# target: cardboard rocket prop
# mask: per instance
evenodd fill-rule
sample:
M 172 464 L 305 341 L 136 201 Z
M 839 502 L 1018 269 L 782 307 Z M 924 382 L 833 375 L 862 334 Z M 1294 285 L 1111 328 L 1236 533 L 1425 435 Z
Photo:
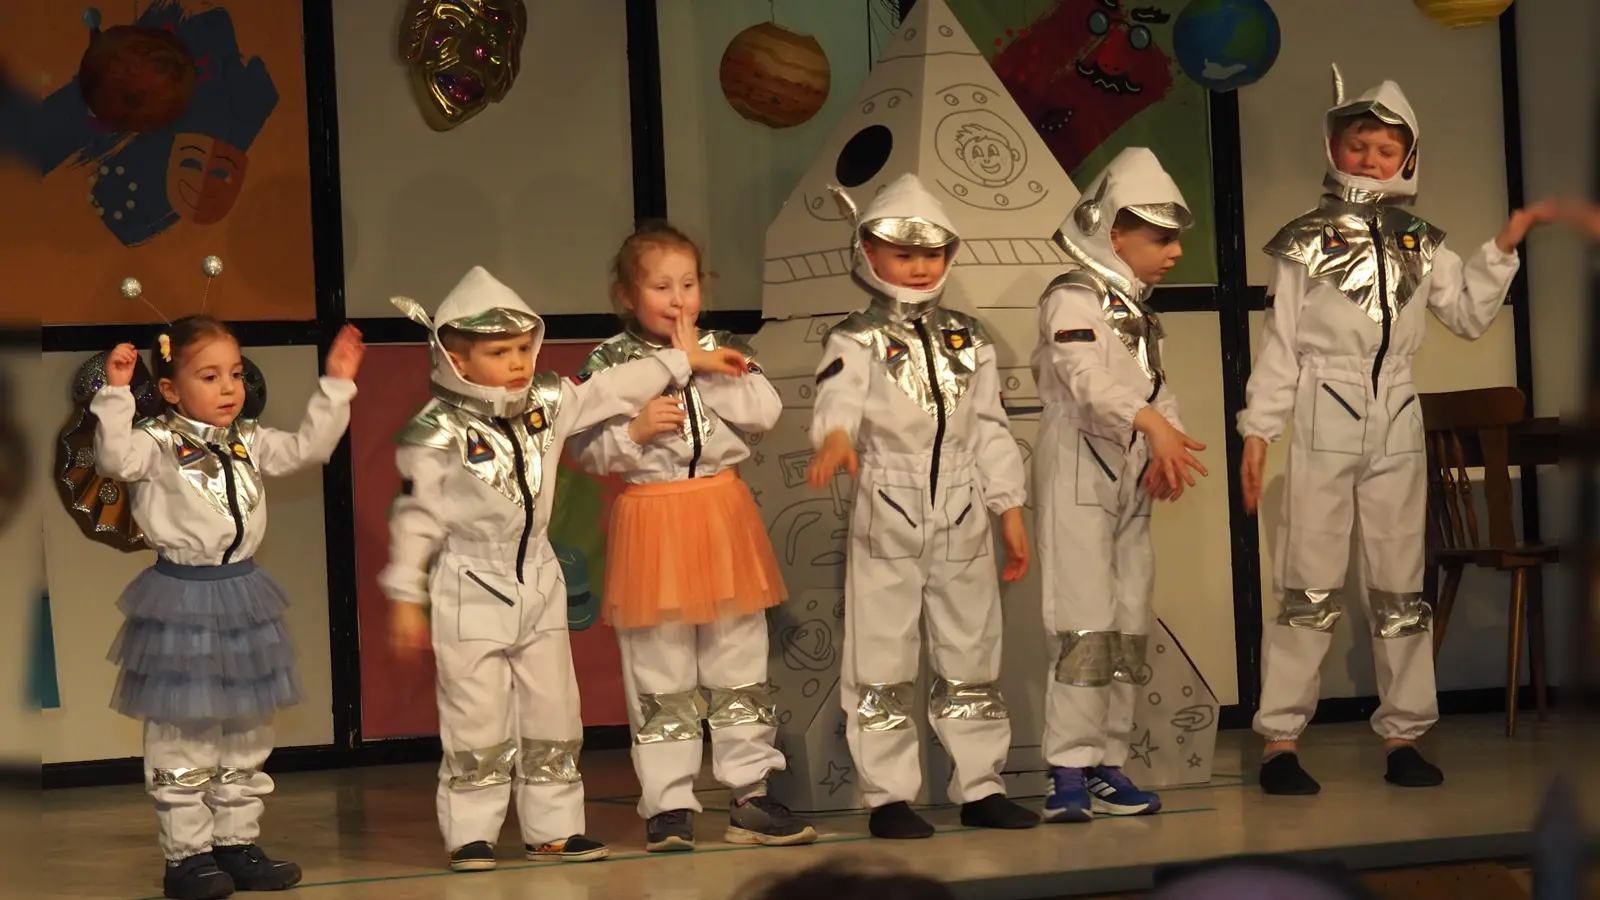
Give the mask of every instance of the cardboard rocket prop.
M 839 658 L 843 651 L 845 539 L 853 486 L 843 473 L 823 493 L 805 484 L 815 371 L 828 327 L 868 302 L 868 293 L 852 278 L 851 226 L 826 188 L 842 185 L 863 208 L 884 185 L 908 171 L 918 175 L 953 217 L 963 241 L 946 283 L 942 304 L 980 316 L 996 344 L 1003 394 L 1026 462 L 1038 400 L 1028 362 L 1037 338 L 1036 300 L 1068 261 L 1051 237 L 1078 200 L 1078 191 L 942 0 L 921 0 L 908 16 L 767 232 L 763 308 L 767 322 L 752 341 L 768 377 L 783 398 L 784 412 L 773 431 L 752 437 L 752 458 L 740 468 L 762 511 L 789 590 L 790 600 L 769 613 L 772 680 L 780 716 L 779 745 L 788 758 L 788 771 L 771 779 L 773 794 L 803 812 L 860 808 L 859 782 L 844 737 L 845 711 L 839 695 Z M 1130 772 L 1151 786 L 1209 781 L 1216 701 L 1163 628 L 1152 634 L 1150 693 L 1162 692 L 1161 712 L 1141 704 L 1136 723 L 1149 732 L 1148 772 L 1130 762 Z M 1036 566 L 1023 581 L 1003 587 L 1006 653 L 1001 685 L 1011 711 L 1014 747 L 1007 768 L 1015 796 L 1043 794 L 1041 745 L 1044 679 L 1051 668 L 1045 657 Z M 922 716 L 917 718 L 925 743 L 923 801 L 945 802 L 950 765 Z M 1177 699 L 1210 712 L 1166 715 Z M 1202 724 L 1179 739 L 1170 720 Z M 1176 759 L 1179 745 L 1201 758 L 1200 766 Z

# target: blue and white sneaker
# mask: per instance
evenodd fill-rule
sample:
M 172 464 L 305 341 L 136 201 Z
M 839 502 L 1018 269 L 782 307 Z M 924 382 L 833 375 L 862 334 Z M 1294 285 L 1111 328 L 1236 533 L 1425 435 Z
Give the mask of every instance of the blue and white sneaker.
M 1097 766 L 1087 770 L 1087 789 L 1092 799 L 1092 812 L 1120 816 L 1151 814 L 1160 811 L 1161 801 L 1157 794 L 1139 789 L 1129 780 L 1120 767 Z
M 1077 823 L 1088 822 L 1092 818 L 1090 793 L 1086 785 L 1084 769 L 1076 767 L 1052 767 L 1050 771 L 1053 787 L 1046 801 L 1043 818 L 1046 823 Z

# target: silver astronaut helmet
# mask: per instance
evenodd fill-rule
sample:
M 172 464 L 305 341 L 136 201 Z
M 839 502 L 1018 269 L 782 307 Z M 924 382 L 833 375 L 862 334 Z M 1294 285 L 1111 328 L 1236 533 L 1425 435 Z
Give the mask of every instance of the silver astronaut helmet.
M 839 187 L 830 188 L 855 231 L 852 242 L 856 276 L 874 296 L 873 304 L 882 305 L 893 319 L 915 319 L 937 306 L 960 245 L 960 239 L 952 221 L 936 197 L 929 192 L 915 175 L 905 174 L 886 185 L 862 211 L 858 211 L 853 199 Z M 933 285 L 923 290 L 889 284 L 877 274 L 866 254 L 863 238 L 873 238 L 893 244 L 945 250 L 947 263 L 944 275 Z
M 533 357 L 537 358 L 545 331 L 544 322 L 517 294 L 481 267 L 473 267 L 445 298 L 431 319 L 419 303 L 406 297 L 391 297 L 391 303 L 408 317 L 429 329 L 432 361 L 432 380 L 437 386 L 468 401 L 480 411 L 498 417 L 513 417 L 525 411 L 531 387 L 512 389 L 480 385 L 469 381 L 450 358 L 440 338 L 440 330 L 448 326 L 473 335 L 514 336 L 530 333 L 533 343 Z
M 1420 137 L 1416 115 L 1401 89 L 1395 82 L 1386 80 L 1353 99 L 1346 98 L 1342 74 L 1335 64 L 1332 68 L 1334 104 L 1325 114 L 1323 125 L 1327 172 L 1324 182 L 1326 189 L 1347 201 L 1357 203 L 1407 203 L 1416 196 L 1418 187 L 1418 157 Z M 1394 175 L 1384 180 L 1349 174 L 1339 170 L 1334 154 L 1333 141 L 1345 119 L 1369 112 L 1384 123 L 1405 129 L 1410 135 L 1409 151 Z
M 1114 249 L 1110 233 L 1117 217 L 1124 209 L 1156 227 L 1184 231 L 1192 225 L 1193 217 L 1179 189 L 1152 151 L 1143 147 L 1131 147 L 1121 151 L 1083 193 L 1078 203 L 1062 222 L 1055 236 L 1057 243 L 1078 263 L 1103 279 L 1128 298 L 1140 299 L 1146 289 Z

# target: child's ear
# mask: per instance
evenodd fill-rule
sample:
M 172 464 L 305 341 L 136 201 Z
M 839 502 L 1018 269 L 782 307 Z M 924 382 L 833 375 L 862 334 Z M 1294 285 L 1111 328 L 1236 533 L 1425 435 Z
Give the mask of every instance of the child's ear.
M 179 396 L 172 381 L 166 377 L 159 380 L 158 385 L 160 392 L 168 404 L 175 406 L 179 403 Z
M 464 371 L 466 359 L 466 357 L 452 350 L 446 349 L 446 354 L 454 369 L 458 372 Z

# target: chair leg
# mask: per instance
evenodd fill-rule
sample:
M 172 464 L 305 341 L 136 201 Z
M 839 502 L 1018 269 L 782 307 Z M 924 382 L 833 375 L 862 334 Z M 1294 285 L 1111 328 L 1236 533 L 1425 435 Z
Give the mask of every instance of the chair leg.
M 1507 694 L 1506 735 L 1514 738 L 1516 725 L 1518 692 L 1520 677 L 1520 653 L 1522 644 L 1527 602 L 1527 569 L 1517 567 L 1512 574 L 1512 591 L 1508 627 L 1507 668 L 1506 690 Z
M 1433 627 L 1433 654 L 1436 662 L 1440 651 L 1448 623 L 1463 575 L 1464 564 L 1445 564 L 1445 577 L 1435 604 Z
M 1546 656 L 1546 637 L 1542 585 L 1542 567 L 1533 567 L 1530 572 L 1527 618 L 1529 659 L 1532 679 L 1535 690 L 1537 715 L 1541 722 L 1545 719 L 1548 707 Z

